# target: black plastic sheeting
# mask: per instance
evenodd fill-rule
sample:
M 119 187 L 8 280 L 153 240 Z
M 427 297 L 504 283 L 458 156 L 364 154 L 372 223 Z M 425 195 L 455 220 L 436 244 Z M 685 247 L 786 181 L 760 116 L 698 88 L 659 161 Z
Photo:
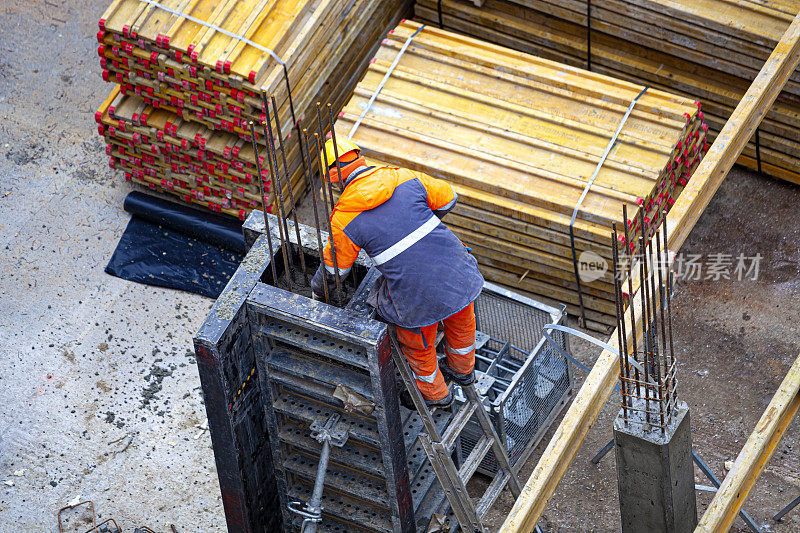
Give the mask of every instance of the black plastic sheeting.
M 133 215 L 105 270 L 109 274 L 127 280 L 145 284 L 188 291 L 216 299 L 238 267 L 246 252 L 240 222 L 230 218 L 203 211 L 138 192 L 130 192 L 124 202 L 124 209 Z

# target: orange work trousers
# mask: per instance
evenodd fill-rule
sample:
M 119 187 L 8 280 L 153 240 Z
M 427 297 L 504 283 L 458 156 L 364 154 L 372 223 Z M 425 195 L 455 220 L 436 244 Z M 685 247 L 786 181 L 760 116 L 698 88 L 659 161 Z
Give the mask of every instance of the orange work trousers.
M 438 366 L 435 343 L 438 323 L 421 328 L 421 335 L 404 329 L 398 326 L 397 331 L 398 341 L 415 377 L 418 387 L 424 398 L 431 400 L 438 400 L 447 396 L 448 390 Z M 476 321 L 475 323 L 474 303 L 470 303 L 467 307 L 443 320 L 445 339 L 445 352 L 447 364 L 455 372 L 467 374 L 473 370 L 475 359 Z

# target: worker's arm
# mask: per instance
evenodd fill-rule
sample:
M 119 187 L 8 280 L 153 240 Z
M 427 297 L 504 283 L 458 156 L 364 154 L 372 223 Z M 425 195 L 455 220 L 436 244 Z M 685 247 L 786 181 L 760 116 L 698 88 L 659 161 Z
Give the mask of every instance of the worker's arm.
M 426 189 L 428 205 L 437 217 L 442 219 L 456 204 L 458 197 L 450 184 L 443 180 L 431 177 L 421 172 L 414 172 L 416 176 Z
M 340 276 L 345 276 L 350 270 L 361 250 L 345 233 L 335 214 L 332 221 L 333 243 L 336 254 L 336 265 L 338 268 Z M 335 274 L 333 256 L 330 241 L 325 246 L 323 252 L 324 264 L 320 266 L 315 274 L 311 284 L 312 292 L 319 296 L 324 295 L 324 289 L 323 276 L 325 276 L 328 283 L 328 290 L 331 291 L 331 284 L 335 282 Z

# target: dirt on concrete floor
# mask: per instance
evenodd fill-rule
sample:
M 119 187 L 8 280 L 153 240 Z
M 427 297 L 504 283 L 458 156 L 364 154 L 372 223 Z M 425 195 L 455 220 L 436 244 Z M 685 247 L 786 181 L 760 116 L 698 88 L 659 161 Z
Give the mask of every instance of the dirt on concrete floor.
M 109 167 L 92 115 L 112 86 L 102 82 L 95 47 L 96 22 L 108 0 L 75 0 L 68 2 L 6 0 L 0 8 L 0 243 L 4 252 L 0 264 L 0 479 L 0 531 L 56 531 L 57 508 L 77 499 L 94 499 L 100 517 L 114 517 L 126 532 L 141 524 L 163 532 L 174 522 L 180 532 L 226 530 L 195 362 L 191 352 L 191 337 L 211 306 L 208 299 L 180 292 L 137 285 L 108 276 L 102 272 L 129 218 L 120 207 L 130 187 Z M 800 189 L 737 169 L 731 173 L 683 249 L 684 254 L 762 255 L 758 280 L 686 280 L 677 284 L 674 321 L 680 396 L 690 404 L 695 448 L 721 477 L 725 461 L 735 457 L 800 349 L 797 337 L 800 258 Z M 552 531 L 618 531 L 619 522 L 613 455 L 594 467 L 588 459 L 609 440 L 620 397 L 612 396 L 548 507 L 542 524 Z M 800 492 L 800 424 L 793 424 L 745 507 L 758 521 L 779 532 L 800 531 L 800 509 L 787 516 L 783 524 L 771 523 L 769 517 Z M 591 366 L 599 350 L 575 339 L 572 344 L 578 358 Z M 498 526 L 514 502 L 505 494 L 492 512 L 492 523 Z M 522 470 L 526 479 L 545 447 L 542 443 Z M 700 513 L 711 499 L 707 493 L 698 494 Z M 698 483 L 709 484 L 698 472 Z

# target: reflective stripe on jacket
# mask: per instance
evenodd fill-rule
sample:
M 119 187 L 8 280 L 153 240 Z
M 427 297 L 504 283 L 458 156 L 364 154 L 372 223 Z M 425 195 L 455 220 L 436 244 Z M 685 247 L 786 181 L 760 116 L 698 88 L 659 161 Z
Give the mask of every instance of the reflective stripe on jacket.
M 417 328 L 438 322 L 461 310 L 478 297 L 483 285 L 483 279 L 477 268 L 477 262 L 458 239 L 440 220 L 457 202 L 456 194 L 448 183 L 422 173 L 394 167 L 377 167 L 363 170 L 348 182 L 332 214 L 332 228 L 338 266 L 341 273 L 348 272 L 362 247 L 383 274 L 374 288 L 371 301 L 386 320 L 405 328 Z M 329 244 L 325 249 L 326 270 L 333 273 L 333 264 Z

